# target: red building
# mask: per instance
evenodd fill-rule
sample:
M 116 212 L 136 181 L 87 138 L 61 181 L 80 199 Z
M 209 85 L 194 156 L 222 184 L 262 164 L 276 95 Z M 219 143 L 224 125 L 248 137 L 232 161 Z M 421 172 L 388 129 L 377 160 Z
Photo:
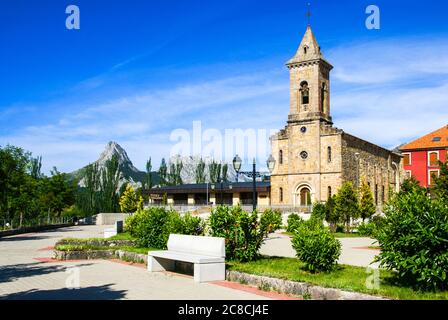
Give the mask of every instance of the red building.
M 420 138 L 401 147 L 400 150 L 403 154 L 404 158 L 404 169 L 406 170 L 408 177 L 413 176 L 419 181 L 421 186 L 430 187 L 433 183 L 432 175 L 440 175 L 440 170 L 438 165 L 438 161 L 444 162 L 447 161 L 448 139 L 448 125 Z

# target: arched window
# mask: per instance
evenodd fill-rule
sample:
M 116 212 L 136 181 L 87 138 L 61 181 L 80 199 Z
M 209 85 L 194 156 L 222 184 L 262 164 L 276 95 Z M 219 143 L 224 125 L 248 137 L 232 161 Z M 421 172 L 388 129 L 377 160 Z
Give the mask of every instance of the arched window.
M 320 108 L 320 112 L 324 113 L 325 112 L 326 98 L 326 85 L 327 84 L 323 83 L 321 89 L 321 99 Z
M 304 48 L 304 53 L 306 56 L 308 49 L 308 47 L 306 46 L 304 46 L 303 50 Z
M 331 186 L 328 186 L 328 198 L 329 200 L 332 196 L 332 190 Z
M 331 162 L 332 160 L 332 149 L 329 145 L 327 149 L 328 162 Z
M 279 188 L 279 201 L 282 202 L 283 202 L 283 188 Z
M 279 152 L 279 164 L 283 164 L 283 152 L 281 149 Z
M 301 99 L 302 105 L 310 104 L 309 103 L 309 90 L 308 83 L 305 81 L 303 81 L 300 86 L 301 95 Z

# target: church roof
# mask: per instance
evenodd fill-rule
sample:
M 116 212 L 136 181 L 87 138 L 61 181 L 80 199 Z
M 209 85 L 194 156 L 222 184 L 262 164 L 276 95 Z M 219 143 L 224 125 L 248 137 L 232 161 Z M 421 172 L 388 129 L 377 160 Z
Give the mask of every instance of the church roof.
M 437 130 L 400 147 L 400 151 L 419 149 L 425 149 L 444 148 L 448 147 L 448 125 L 447 125 Z
M 293 64 L 302 62 L 307 61 L 319 59 L 323 59 L 323 55 L 321 51 L 320 47 L 312 30 L 310 26 L 308 26 L 297 51 L 293 58 L 289 60 L 287 64 Z

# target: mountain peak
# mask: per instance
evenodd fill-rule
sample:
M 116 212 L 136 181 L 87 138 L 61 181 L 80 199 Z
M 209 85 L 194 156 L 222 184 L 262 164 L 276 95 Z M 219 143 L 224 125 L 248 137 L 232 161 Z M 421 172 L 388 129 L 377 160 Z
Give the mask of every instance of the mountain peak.
M 100 157 L 97 161 L 100 165 L 104 165 L 109 159 L 110 161 L 115 154 L 118 158 L 118 160 L 120 165 L 124 165 L 125 164 L 131 166 L 129 167 L 133 167 L 132 161 L 129 158 L 126 152 L 117 142 L 111 141 L 106 145 L 106 146 L 104 151 L 101 153 Z

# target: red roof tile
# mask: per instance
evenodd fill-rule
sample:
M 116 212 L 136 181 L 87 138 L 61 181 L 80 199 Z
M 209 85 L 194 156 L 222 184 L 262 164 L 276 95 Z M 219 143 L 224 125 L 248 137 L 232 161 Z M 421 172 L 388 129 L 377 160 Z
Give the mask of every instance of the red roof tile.
M 407 144 L 399 148 L 402 151 L 409 150 L 422 149 L 426 149 L 443 148 L 448 147 L 448 125 L 447 125 L 437 130 Z

